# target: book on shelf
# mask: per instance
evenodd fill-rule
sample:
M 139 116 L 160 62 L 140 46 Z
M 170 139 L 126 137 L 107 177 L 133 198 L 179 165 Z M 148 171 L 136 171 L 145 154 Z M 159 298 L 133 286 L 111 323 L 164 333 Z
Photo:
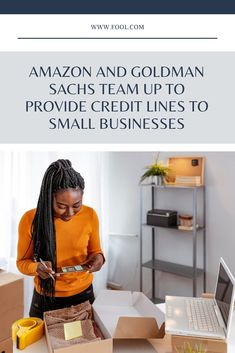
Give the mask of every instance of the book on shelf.
M 199 176 L 176 176 L 176 178 L 175 183 L 177 184 L 194 185 L 198 186 L 201 185 L 201 177 Z
M 188 231 L 193 230 L 193 226 L 186 226 L 178 225 L 178 229 L 180 230 L 184 230 Z M 198 225 L 196 225 L 196 228 L 198 228 Z

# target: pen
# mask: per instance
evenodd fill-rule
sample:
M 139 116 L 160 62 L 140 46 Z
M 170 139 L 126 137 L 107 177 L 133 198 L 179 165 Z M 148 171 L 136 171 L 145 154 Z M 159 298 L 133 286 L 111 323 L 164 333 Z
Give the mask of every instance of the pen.
M 40 257 L 39 259 L 40 263 L 44 266 L 44 268 L 48 269 L 48 268 L 45 263 Z M 53 280 L 54 282 L 55 280 L 55 279 L 51 273 L 48 273 L 48 274 Z

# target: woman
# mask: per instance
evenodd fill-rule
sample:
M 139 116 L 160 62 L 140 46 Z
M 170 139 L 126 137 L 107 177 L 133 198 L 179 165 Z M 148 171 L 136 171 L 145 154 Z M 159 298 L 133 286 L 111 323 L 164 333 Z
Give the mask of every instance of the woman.
M 51 164 L 45 172 L 42 182 L 37 208 L 24 213 L 19 225 L 19 231 L 17 264 L 18 270 L 24 274 L 34 276 L 35 287 L 30 310 L 30 316 L 43 318 L 43 312 L 79 304 L 87 300 L 91 303 L 95 300 L 92 286 L 93 272 L 99 271 L 104 262 L 104 257 L 100 246 L 98 218 L 94 210 L 82 204 L 84 188 L 84 180 L 80 174 L 73 169 L 70 161 L 61 159 Z M 66 266 L 82 265 L 84 271 L 61 274 L 57 273 L 58 268 Z

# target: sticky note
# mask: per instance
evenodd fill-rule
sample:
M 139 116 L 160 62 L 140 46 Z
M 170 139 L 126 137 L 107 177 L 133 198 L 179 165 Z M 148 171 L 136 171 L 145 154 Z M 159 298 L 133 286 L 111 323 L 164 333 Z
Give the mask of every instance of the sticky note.
M 81 321 L 74 321 L 76 322 L 65 323 L 64 326 L 64 330 L 65 340 L 69 340 L 80 337 L 83 335 L 82 332 Z

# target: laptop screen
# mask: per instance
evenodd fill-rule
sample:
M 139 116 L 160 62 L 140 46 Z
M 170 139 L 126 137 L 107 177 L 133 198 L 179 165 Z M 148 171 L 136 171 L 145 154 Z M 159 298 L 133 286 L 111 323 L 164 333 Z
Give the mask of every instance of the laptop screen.
M 227 328 L 231 303 L 232 298 L 233 294 L 233 283 L 230 278 L 222 263 L 220 262 L 219 272 L 218 276 L 218 280 L 216 289 L 215 298 L 225 324 L 226 329 Z

